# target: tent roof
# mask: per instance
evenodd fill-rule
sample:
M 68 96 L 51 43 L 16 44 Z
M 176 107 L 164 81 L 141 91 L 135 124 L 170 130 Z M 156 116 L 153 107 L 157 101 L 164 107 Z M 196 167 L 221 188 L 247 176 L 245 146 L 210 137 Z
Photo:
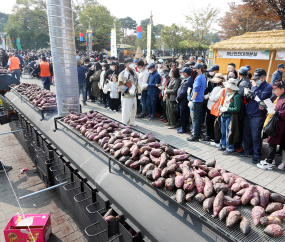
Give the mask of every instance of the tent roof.
M 231 50 L 235 49 L 246 50 L 277 50 L 284 49 L 285 51 L 285 30 L 276 30 L 274 31 L 268 31 L 252 32 L 248 32 L 242 35 L 233 37 L 227 40 L 215 43 L 215 44 L 210 46 L 210 49 L 222 49 Z

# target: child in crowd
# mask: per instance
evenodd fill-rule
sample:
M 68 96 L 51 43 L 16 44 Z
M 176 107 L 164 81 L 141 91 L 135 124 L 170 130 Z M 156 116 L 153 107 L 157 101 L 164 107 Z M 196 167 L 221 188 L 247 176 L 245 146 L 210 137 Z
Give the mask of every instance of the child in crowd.
M 115 73 L 112 77 L 112 82 L 110 84 L 110 99 L 111 97 L 110 102 L 110 109 L 114 111 L 114 112 L 118 111 L 119 104 L 119 100 L 118 83 L 118 77 Z

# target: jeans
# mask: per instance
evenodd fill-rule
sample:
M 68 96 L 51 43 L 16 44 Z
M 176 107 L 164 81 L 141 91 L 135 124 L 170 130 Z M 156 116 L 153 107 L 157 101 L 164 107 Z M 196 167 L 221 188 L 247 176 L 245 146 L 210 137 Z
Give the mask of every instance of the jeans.
M 152 117 L 155 117 L 156 115 L 156 108 L 158 97 L 157 95 L 147 95 L 146 106 L 147 104 L 147 109 L 149 113 Z
M 16 78 L 19 82 L 20 80 L 21 73 L 19 69 L 14 69 L 12 73 L 12 77 Z
M 190 111 L 188 106 L 188 102 L 185 96 L 185 100 L 183 100 L 179 103 L 180 111 L 180 117 L 182 130 L 186 132 L 187 130 L 188 120 L 189 122 Z
M 222 148 L 226 148 L 229 151 L 234 151 L 234 145 L 232 144 L 233 145 L 228 145 L 229 126 L 231 119 L 230 117 L 225 117 L 221 116 L 221 127 L 222 139 L 221 137 Z
M 142 106 L 142 114 L 144 114 L 144 116 L 147 112 L 147 107 L 146 103 L 147 99 L 147 90 L 143 90 L 142 93 L 140 101 Z
M 264 125 L 265 117 L 253 117 L 249 118 L 246 114 L 244 121 L 243 139 L 244 151 L 248 154 L 254 154 L 254 158 L 260 159 L 262 155 L 261 153 L 262 143 L 261 133 Z
M 197 138 L 200 136 L 200 131 L 201 123 L 201 119 L 200 121 L 202 110 L 203 102 L 193 102 L 193 117 L 194 133 L 194 137 Z
M 51 77 L 41 77 L 42 82 L 44 89 L 49 90 L 50 90 L 51 81 Z
M 79 97 L 81 92 L 82 92 L 83 98 L 83 104 L 86 104 L 86 83 L 82 83 L 84 84 L 79 84 Z

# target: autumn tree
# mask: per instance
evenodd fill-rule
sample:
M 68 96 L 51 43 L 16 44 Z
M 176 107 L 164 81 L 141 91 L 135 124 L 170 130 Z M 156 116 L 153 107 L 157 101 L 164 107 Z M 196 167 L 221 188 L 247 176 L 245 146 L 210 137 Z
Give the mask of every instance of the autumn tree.
M 222 39 L 227 39 L 231 37 L 241 35 L 247 32 L 252 32 L 279 29 L 281 28 L 280 20 L 278 18 L 276 14 L 272 14 L 272 11 L 268 11 L 267 9 L 261 8 L 258 10 L 254 11 L 252 7 L 251 7 L 249 3 L 236 5 L 235 3 L 229 3 L 229 10 L 225 14 L 219 21 L 219 25 L 222 29 L 221 34 Z
M 282 29 L 284 29 L 285 31 L 285 1 L 283 0 L 242 0 L 247 3 L 248 3 L 252 10 L 256 13 L 260 13 L 262 11 L 269 19 L 269 17 L 278 18 L 281 23 Z
M 121 18 L 118 20 L 121 24 L 121 28 L 122 28 L 124 32 L 124 36 L 127 36 L 127 30 L 135 30 L 137 25 L 136 21 L 134 20 L 130 17 L 125 17 L 127 18 Z

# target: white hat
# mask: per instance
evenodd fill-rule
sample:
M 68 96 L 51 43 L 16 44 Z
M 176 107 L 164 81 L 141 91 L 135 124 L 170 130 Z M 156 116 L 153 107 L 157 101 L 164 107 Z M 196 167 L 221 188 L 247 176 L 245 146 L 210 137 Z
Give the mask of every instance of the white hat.
M 223 82 L 224 87 L 228 88 L 232 90 L 238 91 L 239 89 L 238 85 L 237 87 L 238 81 L 239 80 L 232 78 L 230 78 L 227 82 Z

